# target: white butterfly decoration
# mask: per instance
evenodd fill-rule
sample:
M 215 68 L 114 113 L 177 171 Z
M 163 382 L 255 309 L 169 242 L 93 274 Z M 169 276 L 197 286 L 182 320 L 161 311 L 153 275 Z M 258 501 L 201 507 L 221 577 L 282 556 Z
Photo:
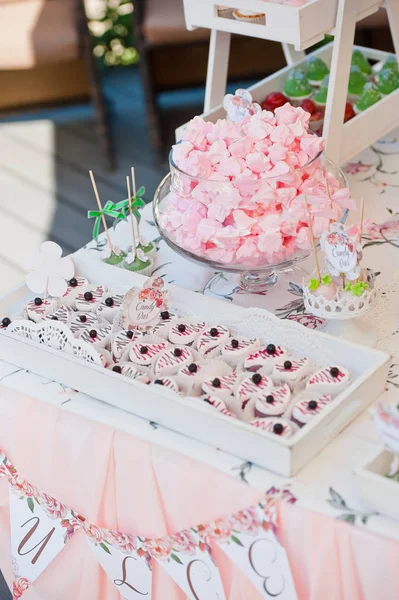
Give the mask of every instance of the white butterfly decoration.
M 43 243 L 30 261 L 30 267 L 32 270 L 27 276 L 25 281 L 28 288 L 35 293 L 45 293 L 55 297 L 61 297 L 66 293 L 68 285 L 66 281 L 73 277 L 74 273 L 74 265 L 72 259 L 65 257 L 62 258 L 62 248 L 54 242 L 48 241 Z

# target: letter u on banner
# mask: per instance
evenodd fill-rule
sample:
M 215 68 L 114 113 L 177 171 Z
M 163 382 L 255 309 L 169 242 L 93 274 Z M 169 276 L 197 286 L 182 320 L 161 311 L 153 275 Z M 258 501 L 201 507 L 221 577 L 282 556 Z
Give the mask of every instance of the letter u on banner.
M 14 568 L 14 579 L 22 578 L 32 583 L 42 573 L 65 546 L 80 526 L 79 522 L 70 509 L 45 493 L 40 492 L 21 477 L 15 476 L 9 480 L 11 541 L 11 549 Z

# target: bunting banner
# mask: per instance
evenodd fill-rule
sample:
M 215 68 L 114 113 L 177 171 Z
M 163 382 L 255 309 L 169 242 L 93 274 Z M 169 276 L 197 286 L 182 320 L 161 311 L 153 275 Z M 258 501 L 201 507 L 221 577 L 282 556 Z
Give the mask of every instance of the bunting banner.
M 144 597 L 148 600 L 152 599 L 152 583 L 151 558 L 148 552 L 144 551 L 139 538 L 130 534 L 99 528 L 93 525 L 84 528 L 89 546 L 98 561 L 123 598 L 127 600 L 133 600 Z
M 134 600 L 141 598 L 152 599 L 152 571 L 154 562 L 161 566 L 186 595 L 189 600 L 226 600 L 219 570 L 212 555 L 212 545 L 216 544 L 227 556 L 250 580 L 265 599 L 298 600 L 286 553 L 278 538 L 276 507 L 276 501 L 280 498 L 292 503 L 296 500 L 287 489 L 279 490 L 271 488 L 260 503 L 208 524 L 198 526 L 158 539 L 149 539 L 114 530 L 99 528 L 56 499 L 40 490 L 18 474 L 14 466 L 0 448 L 0 476 L 8 479 L 10 506 L 11 550 L 14 576 L 13 589 L 13 600 L 19 599 L 61 551 L 79 529 L 85 534 L 88 546 L 122 598 L 126 600 Z

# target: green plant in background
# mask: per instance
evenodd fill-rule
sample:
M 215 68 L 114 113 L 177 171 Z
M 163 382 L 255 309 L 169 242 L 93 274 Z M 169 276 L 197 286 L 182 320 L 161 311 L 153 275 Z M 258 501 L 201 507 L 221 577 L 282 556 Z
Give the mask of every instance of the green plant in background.
M 133 16 L 133 5 L 131 0 L 95 0 L 86 0 L 89 26 L 94 42 L 94 53 L 101 63 L 107 67 L 120 65 L 125 66 L 131 65 L 137 63 L 139 59 L 138 53 L 134 46 L 132 26 Z

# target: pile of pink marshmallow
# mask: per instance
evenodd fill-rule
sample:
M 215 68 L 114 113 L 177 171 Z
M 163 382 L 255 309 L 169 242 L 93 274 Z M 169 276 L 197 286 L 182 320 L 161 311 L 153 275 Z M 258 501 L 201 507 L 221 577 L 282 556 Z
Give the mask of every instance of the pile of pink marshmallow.
M 226 266 L 243 268 L 279 264 L 311 249 L 311 240 L 308 224 L 311 219 L 314 238 L 318 239 L 323 231 L 327 229 L 330 221 L 341 219 L 345 208 L 356 208 L 348 188 L 341 188 L 339 182 L 331 173 L 327 174 L 329 194 L 327 189 L 321 152 L 325 141 L 308 130 L 310 115 L 301 108 L 294 108 L 288 103 L 272 112 L 263 111 L 236 123 L 225 120 L 210 123 L 197 116 L 187 126 L 181 142 L 173 146 L 171 157 L 172 185 L 169 192 L 162 202 L 160 224 L 170 239 L 177 245 L 200 257 Z

